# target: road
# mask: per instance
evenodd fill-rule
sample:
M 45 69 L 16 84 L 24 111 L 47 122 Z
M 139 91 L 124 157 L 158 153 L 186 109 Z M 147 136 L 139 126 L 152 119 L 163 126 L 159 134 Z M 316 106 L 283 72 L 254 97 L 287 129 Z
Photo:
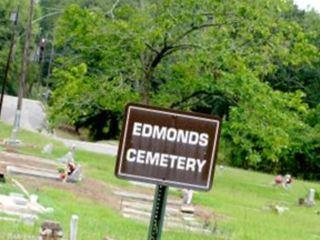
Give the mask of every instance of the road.
M 60 137 L 54 136 L 53 137 L 53 138 L 60 141 L 64 143 L 64 145 L 70 148 L 74 145 L 76 149 L 79 149 L 93 152 L 110 155 L 115 156 L 117 155 L 118 146 L 105 143 L 98 143 L 82 141 L 65 139 Z
M 117 154 L 117 145 L 105 144 L 73 140 L 66 139 L 52 135 L 47 134 L 47 125 L 45 109 L 43 105 L 40 101 L 32 100 L 24 98 L 23 101 L 20 126 L 24 129 L 35 132 L 40 132 L 59 141 L 63 142 L 65 146 L 70 147 L 74 146 L 78 149 L 116 156 Z M 13 125 L 17 102 L 17 97 L 6 95 L 5 94 L 1 116 L 1 120 L 9 125 Z
M 46 128 L 46 115 L 44 111 L 44 107 L 42 103 L 38 101 L 27 99 L 24 98 L 23 100 L 21 116 L 21 120 L 20 124 L 21 128 L 29 130 L 29 131 L 38 132 Z M 6 95 L 4 95 L 4 99 L 3 104 L 1 115 L 1 120 L 9 125 L 13 125 L 14 119 L 15 114 L 17 106 L 17 97 Z

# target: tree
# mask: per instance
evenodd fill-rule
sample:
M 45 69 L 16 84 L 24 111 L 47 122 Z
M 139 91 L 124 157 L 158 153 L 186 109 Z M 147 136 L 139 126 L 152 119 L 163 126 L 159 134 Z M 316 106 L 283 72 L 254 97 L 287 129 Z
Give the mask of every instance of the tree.
M 1 14 L 0 23 L 0 87 L 4 76 L 4 70 L 9 49 L 12 32 L 13 23 L 10 20 L 10 14 L 17 11 L 19 5 L 20 6 L 18 26 L 18 34 L 15 46 L 13 53 L 13 60 L 12 65 L 10 69 L 6 93 L 16 95 L 18 91 L 18 82 L 21 62 L 22 54 L 23 43 L 25 38 L 25 32 L 24 30 L 27 19 L 27 13 L 29 1 L 27 0 L 13 0 L 11 1 L 7 0 L 3 0 L 0 4 L 0 16 Z M 35 83 L 39 82 L 38 73 L 39 69 L 36 63 L 35 64 L 32 60 L 29 65 L 28 76 L 25 90 L 27 96 L 32 95 L 32 90 Z M 30 47 L 31 52 L 35 55 L 37 45 L 35 42 L 35 38 L 33 38 L 32 43 Z M 33 36 L 39 31 L 37 22 L 36 24 L 35 22 L 34 27 Z M 39 8 L 36 6 L 35 11 L 34 18 L 37 18 L 39 15 Z
M 224 118 L 223 141 L 225 148 L 225 158 L 237 166 L 260 169 L 271 171 L 284 169 L 282 163 L 289 159 L 296 160 L 295 154 L 304 148 L 304 139 L 315 131 L 304 120 L 311 109 L 304 103 L 305 93 L 299 88 L 280 91 L 268 80 L 272 74 L 276 76 L 282 66 L 301 66 L 307 62 L 313 67 L 318 56 L 318 48 L 303 27 L 302 23 L 289 17 L 296 9 L 292 3 L 285 1 L 269 1 L 259 0 L 248 3 L 230 0 L 224 2 L 195 0 L 179 1 L 169 0 L 149 1 L 137 4 L 132 1 L 121 2 L 116 1 L 107 12 L 98 8 L 82 8 L 76 5 L 70 5 L 59 19 L 56 28 L 56 46 L 60 57 L 56 59 L 52 81 L 54 88 L 51 106 L 51 114 L 53 122 L 65 122 L 79 127 L 85 126 L 90 128 L 94 138 L 111 137 L 116 136 L 124 105 L 130 101 L 139 101 L 155 105 L 217 114 Z M 274 83 L 280 83 L 281 79 L 274 77 Z
M 291 92 L 298 90 L 303 90 L 306 94 L 306 101 L 310 107 L 314 107 L 320 103 L 320 96 L 318 93 L 320 89 L 320 80 L 319 76 L 320 72 L 320 55 L 319 50 L 320 44 L 319 39 L 320 37 L 319 30 L 320 15 L 315 12 L 306 12 L 295 8 L 285 17 L 289 20 L 298 22 L 303 27 L 304 31 L 298 35 L 296 35 L 296 39 L 299 39 L 306 44 L 301 43 L 295 48 L 304 53 L 304 57 L 302 59 L 298 57 L 295 59 L 300 59 L 300 62 L 295 61 L 289 62 L 278 59 L 273 60 L 277 63 L 275 71 L 271 73 L 264 78 L 265 81 L 269 82 L 274 89 L 278 89 L 282 91 Z M 311 45 L 305 43 L 313 43 Z

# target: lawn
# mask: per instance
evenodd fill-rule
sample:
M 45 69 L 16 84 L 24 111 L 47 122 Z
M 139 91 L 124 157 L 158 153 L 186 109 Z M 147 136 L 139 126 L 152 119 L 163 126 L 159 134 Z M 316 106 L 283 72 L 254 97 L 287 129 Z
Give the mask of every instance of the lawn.
M 320 193 L 320 185 L 316 183 L 294 180 L 293 186 L 288 190 L 271 185 L 275 176 L 226 167 L 216 169 L 213 189 L 207 193 L 196 193 L 194 203 L 208 208 L 221 217 L 217 220 L 218 236 L 208 235 L 192 234 L 180 231 L 164 231 L 163 240 L 220 239 L 253 240 L 260 239 L 270 240 L 274 239 L 281 240 L 320 239 L 320 205 L 310 208 L 297 206 L 298 198 L 305 197 L 309 188 L 314 188 Z M 61 222 L 67 237 L 70 218 L 73 213 L 79 215 L 79 231 L 78 240 L 101 239 L 107 235 L 117 240 L 137 240 L 146 239 L 147 228 L 145 224 L 122 218 L 117 208 L 97 200 L 95 197 L 85 196 L 79 196 L 72 191 L 57 188 L 48 184 L 39 188 L 29 187 L 29 191 L 38 195 L 40 203 L 54 208 L 54 213 L 46 216 L 42 216 L 36 225 L 32 226 L 21 224 L 0 222 L 0 232 L 17 232 L 32 235 L 38 235 L 39 225 L 43 219 L 53 219 Z M 114 170 L 115 158 L 104 155 L 81 151 L 76 151 L 76 160 L 83 165 L 85 177 L 105 184 L 109 190 L 115 187 L 133 190 L 139 190 L 134 186 L 125 181 L 114 178 Z M 17 148 L 20 153 L 40 156 L 52 159 L 60 157 L 68 151 L 61 143 L 36 133 L 21 131 L 19 137 L 28 146 Z M 282 214 L 278 214 L 268 209 L 268 206 L 276 204 L 290 208 Z M 0 139 L 7 138 L 10 134 L 10 127 L 0 122 Z M 41 154 L 42 146 L 50 142 L 54 144 L 53 154 Z M 13 184 L 0 184 L 0 193 L 5 193 L 15 190 Z M 23 182 L 28 186 L 28 181 Z M 170 193 L 177 195 L 175 191 Z M 83 183 L 77 187 L 81 188 Z M 1 152 L 5 148 L 0 148 Z

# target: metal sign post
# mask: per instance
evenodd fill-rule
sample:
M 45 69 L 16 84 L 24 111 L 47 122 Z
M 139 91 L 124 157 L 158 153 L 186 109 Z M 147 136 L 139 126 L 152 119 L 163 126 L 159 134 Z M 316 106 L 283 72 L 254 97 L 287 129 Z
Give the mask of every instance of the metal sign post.
M 163 223 L 165 212 L 167 198 L 168 192 L 168 187 L 166 186 L 161 185 L 157 185 L 154 197 L 153 207 L 149 228 L 149 232 L 147 240 L 160 240 L 162 231 Z

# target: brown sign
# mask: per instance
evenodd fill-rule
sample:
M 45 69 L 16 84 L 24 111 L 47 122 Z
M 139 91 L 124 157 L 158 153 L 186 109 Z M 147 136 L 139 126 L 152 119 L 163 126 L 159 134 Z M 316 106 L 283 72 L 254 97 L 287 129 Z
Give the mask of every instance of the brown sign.
M 220 130 L 221 120 L 209 115 L 197 114 L 133 104 L 129 104 L 126 109 L 126 114 L 121 136 L 115 173 L 117 177 L 134 180 L 158 184 L 206 191 L 211 189 Z

